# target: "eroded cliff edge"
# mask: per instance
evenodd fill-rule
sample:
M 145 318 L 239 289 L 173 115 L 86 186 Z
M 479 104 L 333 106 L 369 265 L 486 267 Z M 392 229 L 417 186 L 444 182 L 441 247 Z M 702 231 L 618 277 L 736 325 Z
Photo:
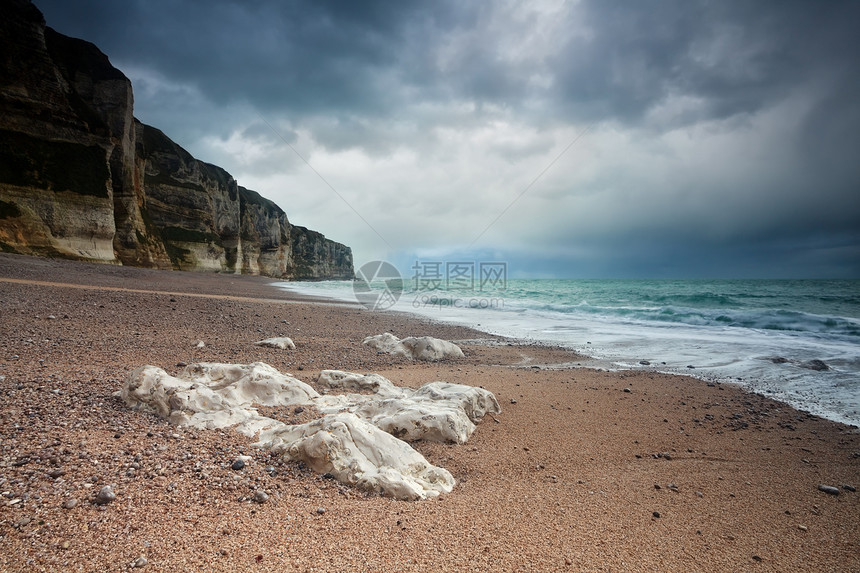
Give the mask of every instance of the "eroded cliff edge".
M 64 36 L 47 27 L 41 12 L 29 0 L 5 0 L 0 7 L 0 247 L 3 251 L 156 268 L 258 274 L 287 279 L 351 279 L 354 275 L 351 249 L 318 233 L 290 223 L 285 212 L 273 202 L 241 186 L 222 168 L 197 160 L 159 130 L 134 119 L 132 84 L 94 44 Z

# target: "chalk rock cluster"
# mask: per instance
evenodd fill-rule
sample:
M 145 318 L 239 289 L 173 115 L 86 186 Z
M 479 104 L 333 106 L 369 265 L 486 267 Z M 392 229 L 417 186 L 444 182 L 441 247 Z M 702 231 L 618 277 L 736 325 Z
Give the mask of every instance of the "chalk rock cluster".
M 375 348 L 380 352 L 416 360 L 431 361 L 436 361 L 447 359 L 463 358 L 464 354 L 460 348 L 451 342 L 427 336 L 423 337 L 410 337 L 399 339 L 394 335 L 386 332 L 382 334 L 365 338 L 363 344 Z
M 475 430 L 475 425 L 486 413 L 499 413 L 500 407 L 492 393 L 480 388 L 442 382 L 431 382 L 416 390 L 398 387 L 382 376 L 375 374 L 363 375 L 333 370 L 322 371 L 318 383 L 332 390 L 365 392 L 321 395 L 309 385 L 264 363 L 249 364 L 200 363 L 188 365 L 175 377 L 154 366 L 143 366 L 131 372 L 118 395 L 129 407 L 154 412 L 174 424 L 206 429 L 233 427 L 241 433 L 258 438 L 257 446 L 270 449 L 292 460 L 304 462 L 316 471 L 333 475 L 339 481 L 396 498 L 408 500 L 424 499 L 452 491 L 455 481 L 448 470 L 432 465 L 405 441 L 425 440 L 464 443 Z M 273 406 L 313 406 L 324 416 L 305 424 L 290 425 L 259 414 L 254 405 Z

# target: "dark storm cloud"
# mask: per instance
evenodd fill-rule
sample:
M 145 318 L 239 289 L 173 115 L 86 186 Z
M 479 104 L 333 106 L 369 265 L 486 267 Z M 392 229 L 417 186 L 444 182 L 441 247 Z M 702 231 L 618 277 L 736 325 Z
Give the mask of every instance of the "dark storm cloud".
M 412 241 L 403 251 L 427 249 L 444 239 L 455 250 L 472 241 L 586 124 L 594 126 L 581 143 L 557 162 L 484 236 L 528 270 L 583 275 L 744 275 L 859 275 L 860 168 L 856 158 L 860 143 L 860 1 L 699 0 L 543 2 L 369 1 L 36 0 L 50 27 L 95 43 L 134 80 L 136 107 L 143 120 L 159 126 L 201 158 L 218 162 L 235 174 L 257 179 L 258 191 L 280 201 L 270 190 L 313 188 L 315 179 L 277 179 L 277 173 L 302 174 L 303 165 L 260 119 L 260 113 L 328 175 L 372 222 L 388 235 Z M 322 209 L 319 196 L 302 211 L 304 194 L 284 194 L 291 217 L 324 231 L 328 213 L 344 207 L 336 197 Z M 351 233 L 376 236 L 356 221 Z M 342 235 L 338 239 L 363 249 L 357 239 Z
M 859 69 L 860 36 L 851 30 L 860 18 L 860 2 L 759 1 L 755 2 L 696 2 L 688 0 L 607 2 L 595 1 L 583 3 L 585 28 L 592 34 L 572 37 L 550 65 L 559 80 L 552 97 L 576 114 L 586 110 L 593 118 L 636 121 L 668 96 L 685 96 L 702 99 L 698 117 L 686 119 L 713 119 L 757 111 L 810 82 L 822 83 L 822 88 L 838 92 L 857 81 Z
M 515 63 L 503 54 L 529 50 L 521 45 L 529 20 L 494 23 L 493 3 L 431 2 L 386 2 L 160 1 L 136 2 L 43 0 L 37 3 L 60 31 L 92 40 L 114 59 L 154 68 L 173 81 L 190 83 L 218 103 L 246 100 L 264 110 L 281 109 L 291 114 L 396 115 L 401 107 L 417 100 L 466 100 L 520 108 L 537 99 L 543 119 L 640 121 L 647 112 L 671 96 L 699 98 L 699 109 L 678 121 L 720 118 L 756 111 L 808 82 L 817 82 L 837 106 L 856 107 L 856 99 L 838 95 L 857 90 L 859 39 L 851 24 L 860 21 L 860 2 L 697 2 L 686 0 L 655 2 L 585 2 L 562 16 L 569 19 L 570 34 L 550 53 L 525 55 Z M 537 72 L 548 78 L 548 86 L 536 87 L 529 79 Z M 453 52 L 441 66 L 438 53 L 451 41 Z
M 247 100 L 266 110 L 277 108 L 296 115 L 329 112 L 378 114 L 395 104 L 398 96 L 398 68 L 409 53 L 428 43 L 427 33 L 456 23 L 448 21 L 450 15 L 462 20 L 464 11 L 441 2 L 299 2 L 171 1 L 121 2 L 90 0 L 71 2 L 47 0 L 38 2 L 49 21 L 63 33 L 84 37 L 99 45 L 113 59 L 153 68 L 172 81 L 192 84 L 218 103 Z

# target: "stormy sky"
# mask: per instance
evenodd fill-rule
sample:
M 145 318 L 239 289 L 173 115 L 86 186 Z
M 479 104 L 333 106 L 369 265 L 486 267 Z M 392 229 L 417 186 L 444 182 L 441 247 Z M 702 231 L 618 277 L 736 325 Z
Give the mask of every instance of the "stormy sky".
M 356 267 L 375 258 L 395 262 L 405 273 L 414 261 L 505 261 L 512 277 L 860 277 L 860 1 L 754 1 L 412 1 L 144 0 L 36 0 L 50 27 L 97 44 L 134 83 L 136 117 L 161 129 L 198 158 L 222 166 L 241 183 L 278 203 L 293 221 L 353 247 Z

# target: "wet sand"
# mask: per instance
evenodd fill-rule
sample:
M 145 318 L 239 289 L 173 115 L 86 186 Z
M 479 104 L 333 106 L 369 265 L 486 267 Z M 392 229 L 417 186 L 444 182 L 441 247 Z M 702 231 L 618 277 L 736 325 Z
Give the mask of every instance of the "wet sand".
M 564 349 L 524 345 L 478 332 L 395 313 L 373 313 L 353 304 L 322 304 L 275 289 L 266 278 L 155 271 L 0 255 L 0 571 L 123 571 L 142 556 L 148 571 L 860 571 L 860 496 L 842 486 L 860 487 L 860 434 L 857 429 L 818 418 L 733 386 L 643 371 L 625 373 L 551 367 L 579 359 Z M 262 360 L 313 385 L 322 368 L 381 373 L 396 383 L 416 387 L 433 379 L 482 386 L 497 394 L 503 413 L 484 419 L 466 445 L 414 444 L 430 462 L 451 470 L 458 483 L 453 492 L 426 502 L 402 502 L 365 494 L 252 448 L 253 441 L 232 432 L 179 429 L 153 416 L 128 410 L 114 395 L 131 369 L 149 363 L 177 373 L 179 364 L 199 361 L 244 363 Z M 362 338 L 388 331 L 401 337 L 429 335 L 461 342 L 465 359 L 428 365 L 379 354 L 361 344 Z M 272 336 L 291 336 L 298 348 L 288 351 L 255 347 L 252 342 Z M 113 484 L 118 499 L 102 507 L 90 502 L 104 484 Z M 247 500 L 258 487 L 271 495 L 264 505 Z M 239 472 L 229 466 L 242 453 L 254 458 Z M 838 497 L 817 490 L 819 483 L 841 488 Z

